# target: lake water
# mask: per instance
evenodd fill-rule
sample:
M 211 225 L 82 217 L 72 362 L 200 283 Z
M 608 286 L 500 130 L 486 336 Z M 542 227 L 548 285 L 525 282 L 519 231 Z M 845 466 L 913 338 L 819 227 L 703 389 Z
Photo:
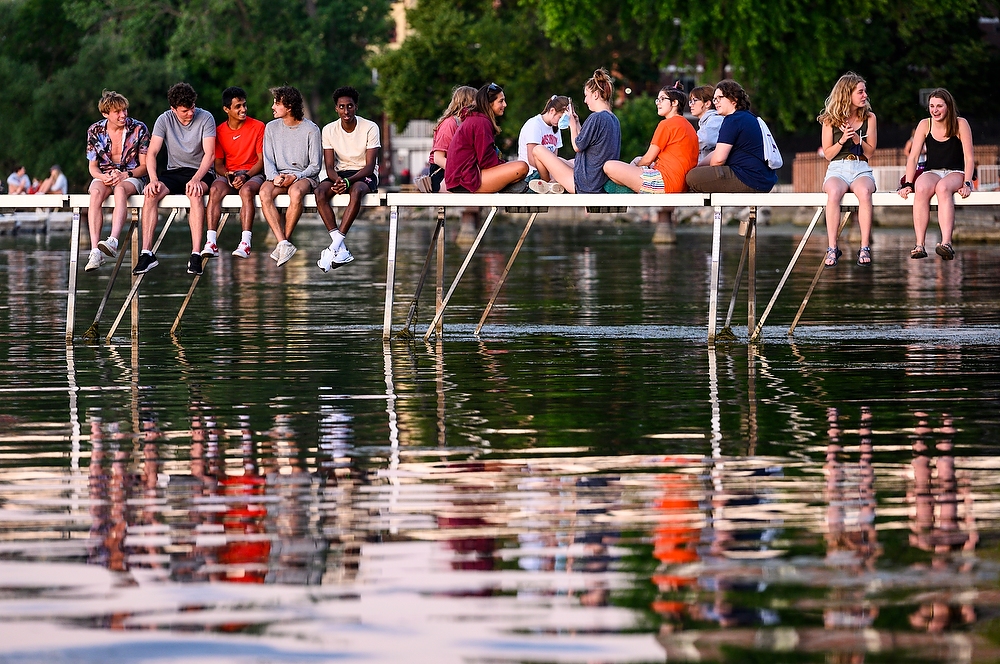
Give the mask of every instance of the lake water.
M 67 238 L 0 237 L 0 662 L 418 662 L 907 661 L 975 662 L 1000 660 L 1000 246 L 959 246 L 956 261 L 909 260 L 910 234 L 877 229 L 873 268 L 855 267 L 853 248 L 823 277 L 793 338 L 785 334 L 822 255 L 823 239 L 814 239 L 771 315 L 762 345 L 747 346 L 745 296 L 739 297 L 733 328 L 741 341 L 709 348 L 706 335 L 711 236 L 705 229 L 680 228 L 675 246 L 653 246 L 645 223 L 537 223 L 480 338 L 471 334 L 525 219 L 496 220 L 446 314 L 444 339 L 418 340 L 434 311 L 431 286 L 422 297 L 416 342 L 381 341 L 387 227 L 362 219 L 348 238 L 356 262 L 325 275 L 314 264 L 326 235 L 313 218 L 295 232 L 299 253 L 281 270 L 266 257 L 273 243 L 258 225 L 255 252 L 246 262 L 231 258 L 235 232 L 223 233 L 223 257 L 210 263 L 176 339 L 166 334 L 188 285 L 185 225 L 173 229 L 141 291 L 141 343 L 131 347 L 126 322 L 111 345 L 64 344 Z M 395 321 L 401 327 L 432 230 L 432 221 L 407 218 L 401 228 Z M 801 228 L 760 228 L 757 313 L 761 313 L 801 235 Z M 110 274 L 109 264 L 96 274 L 80 273 L 77 333 L 89 326 Z M 742 241 L 727 227 L 720 317 L 725 316 Z M 446 275 L 454 275 L 465 253 L 451 242 L 458 224 L 450 224 Z M 100 325 L 106 331 L 126 290 L 122 283 Z

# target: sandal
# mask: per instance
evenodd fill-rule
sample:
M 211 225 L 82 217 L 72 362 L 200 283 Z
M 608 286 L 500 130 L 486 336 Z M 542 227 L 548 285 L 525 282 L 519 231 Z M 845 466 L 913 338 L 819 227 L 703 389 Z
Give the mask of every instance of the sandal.
M 871 265 L 871 254 L 870 247 L 864 246 L 859 249 L 857 261 L 856 263 L 858 266 L 867 267 Z
M 950 243 L 946 243 L 942 244 L 937 244 L 935 251 L 944 260 L 953 260 L 955 256 L 955 252 Z
M 839 258 L 842 256 L 842 251 L 838 248 L 832 247 L 828 247 L 826 253 L 824 264 L 825 269 L 829 269 L 837 266 Z
M 919 259 L 926 258 L 927 256 L 924 245 L 915 245 L 910 254 L 910 259 Z

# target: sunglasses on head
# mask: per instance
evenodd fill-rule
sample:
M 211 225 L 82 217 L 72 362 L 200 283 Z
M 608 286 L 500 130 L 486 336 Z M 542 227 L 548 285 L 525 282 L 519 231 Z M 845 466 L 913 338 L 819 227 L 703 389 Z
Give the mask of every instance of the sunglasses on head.
M 491 82 L 488 87 L 489 92 L 498 92 L 502 91 L 502 88 L 494 82 Z

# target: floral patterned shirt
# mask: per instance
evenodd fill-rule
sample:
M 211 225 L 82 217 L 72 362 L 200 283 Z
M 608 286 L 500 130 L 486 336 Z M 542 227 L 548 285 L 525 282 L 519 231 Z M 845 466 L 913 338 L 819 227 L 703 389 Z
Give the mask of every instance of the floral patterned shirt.
M 139 167 L 139 156 L 147 153 L 151 135 L 143 122 L 127 117 L 124 132 L 124 144 L 122 148 L 122 163 L 115 163 L 112 158 L 112 146 L 110 136 L 107 129 L 107 119 L 100 120 L 89 127 L 87 135 L 87 158 L 91 161 L 96 160 L 99 169 L 102 173 L 106 173 L 117 170 L 133 170 Z

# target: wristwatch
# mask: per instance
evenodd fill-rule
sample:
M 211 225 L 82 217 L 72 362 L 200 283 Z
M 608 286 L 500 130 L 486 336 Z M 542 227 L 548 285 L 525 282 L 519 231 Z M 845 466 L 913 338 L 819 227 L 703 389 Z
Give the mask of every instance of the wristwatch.
M 126 172 L 127 177 L 129 178 L 133 178 L 134 176 L 133 172 L 131 169 L 127 169 Z
M 965 180 L 964 186 L 970 189 L 970 191 L 973 187 L 972 182 L 967 180 L 966 182 Z

